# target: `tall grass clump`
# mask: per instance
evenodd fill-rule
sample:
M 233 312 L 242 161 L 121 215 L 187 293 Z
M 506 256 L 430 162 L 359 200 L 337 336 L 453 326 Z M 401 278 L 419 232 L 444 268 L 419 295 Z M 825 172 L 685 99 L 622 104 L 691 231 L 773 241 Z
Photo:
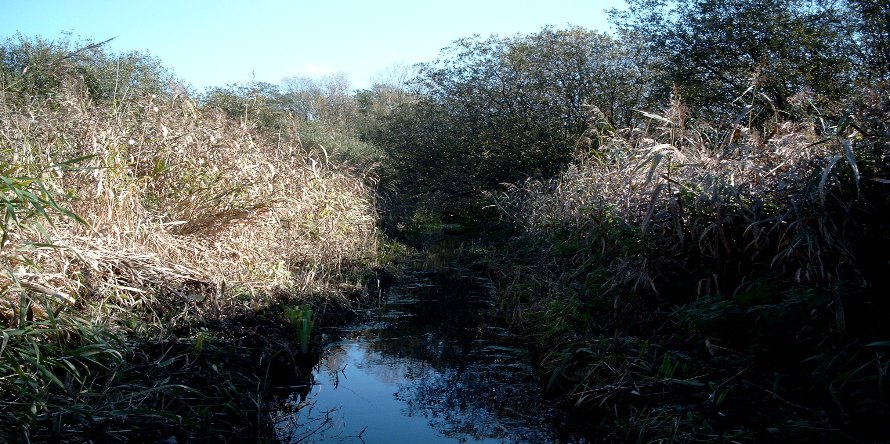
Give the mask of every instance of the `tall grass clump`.
M 275 303 L 297 300 L 306 295 L 337 295 L 337 284 L 374 259 L 376 242 L 374 203 L 369 172 L 343 168 L 325 150 L 304 148 L 295 136 L 287 142 L 260 129 L 250 118 L 232 119 L 219 109 L 201 106 L 150 58 L 137 55 L 115 56 L 92 44 L 79 48 L 20 37 L 8 40 L 2 49 L 0 92 L 0 207 L 3 233 L 0 248 L 0 320 L 3 330 L 0 348 L 2 437 L 55 436 L 94 430 L 126 429 L 120 418 L 140 416 L 165 425 L 154 432 L 186 423 L 190 414 L 221 418 L 210 404 L 196 412 L 202 388 L 177 382 L 176 371 L 188 382 L 197 382 L 194 353 L 207 357 L 204 335 L 218 335 L 224 346 L 226 331 L 206 333 L 208 321 L 221 326 Z M 159 339 L 171 347 L 154 357 Z M 195 427 L 222 427 L 219 418 Z M 231 411 L 224 421 L 250 412 Z M 262 400 L 246 399 L 257 410 Z M 226 373 L 214 363 L 207 362 L 219 374 Z M 232 392 L 219 383 L 219 391 Z
M 751 106 L 743 108 L 734 124 L 719 126 L 693 120 L 677 97 L 663 114 L 641 113 L 647 124 L 609 134 L 599 150 L 583 153 L 558 178 L 528 182 L 503 195 L 499 202 L 503 214 L 521 228 L 501 269 L 505 302 L 539 346 L 548 386 L 587 410 L 597 431 L 621 441 L 757 439 L 887 439 L 880 426 L 890 418 L 886 391 L 888 330 L 883 319 L 887 309 L 888 188 L 888 102 L 877 92 L 833 124 L 820 116 L 805 93 L 794 97 L 804 112 L 797 118 L 753 119 Z M 769 120 L 760 128 L 749 122 Z

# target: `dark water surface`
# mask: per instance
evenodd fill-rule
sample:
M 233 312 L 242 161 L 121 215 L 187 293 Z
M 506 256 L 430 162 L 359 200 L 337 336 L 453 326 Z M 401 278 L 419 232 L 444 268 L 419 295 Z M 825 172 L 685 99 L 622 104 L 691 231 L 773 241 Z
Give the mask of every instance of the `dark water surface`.
M 369 310 L 365 323 L 325 332 L 329 338 L 312 373 L 310 383 L 293 391 L 286 400 L 291 413 L 282 413 L 277 421 L 277 436 L 282 442 L 329 443 L 553 443 L 586 442 L 568 432 L 564 420 L 553 406 L 541 398 L 525 349 L 509 335 L 503 321 L 495 314 L 493 285 L 487 279 L 444 272 L 418 272 L 411 274 L 382 294 L 377 308 Z

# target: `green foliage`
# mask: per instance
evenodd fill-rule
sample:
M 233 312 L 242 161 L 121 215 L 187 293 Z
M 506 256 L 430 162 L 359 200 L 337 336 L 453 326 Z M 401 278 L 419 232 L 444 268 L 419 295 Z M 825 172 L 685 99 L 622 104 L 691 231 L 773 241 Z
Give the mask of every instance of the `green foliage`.
M 2 235 L 0 239 L 0 250 L 4 247 L 13 231 L 21 229 L 39 234 L 48 242 L 49 236 L 43 228 L 42 223 L 51 221 L 47 210 L 55 210 L 76 218 L 74 214 L 61 207 L 53 198 L 53 194 L 48 191 L 39 178 L 23 176 L 6 176 L 15 168 L 4 161 L 0 161 L 0 210 L 2 214 L 0 218 L 0 231 Z
M 576 28 L 508 38 L 473 38 L 456 41 L 438 62 L 423 65 L 413 84 L 412 99 L 377 114 L 383 118 L 367 128 L 367 136 L 384 149 L 383 206 L 401 229 L 419 225 L 418 215 L 438 222 L 451 214 L 484 214 L 454 210 L 493 201 L 516 235 L 486 261 L 502 284 L 503 304 L 534 341 L 550 388 L 565 394 L 600 420 L 602 435 L 614 439 L 691 441 L 862 438 L 887 439 L 866 430 L 889 419 L 883 348 L 889 331 L 881 319 L 889 280 L 885 258 L 888 247 L 888 136 L 886 88 L 885 7 L 874 2 L 802 0 L 675 1 L 634 0 L 627 12 L 615 12 L 621 40 Z M 364 110 L 373 108 L 376 91 L 359 96 Z
M 202 105 L 221 110 L 231 119 L 255 122 L 262 129 L 271 134 L 281 133 L 288 125 L 288 118 L 286 110 L 280 107 L 281 97 L 278 86 L 263 82 L 251 82 L 246 84 L 240 84 L 211 88 L 203 94 L 201 101 Z
M 853 32 L 854 54 L 859 76 L 863 77 L 871 83 L 890 80 L 890 4 L 880 0 L 847 0 L 843 3 L 847 8 L 843 18 L 850 26 Z
M 11 442 L 21 433 L 35 432 L 44 429 L 47 434 L 59 433 L 62 429 L 88 419 L 85 413 L 98 395 L 108 389 L 105 385 L 117 377 L 115 373 L 123 358 L 122 354 L 126 347 L 116 335 L 82 317 L 69 307 L 65 307 L 45 296 L 41 298 L 31 294 L 22 293 L 17 312 L 9 325 L 1 329 L 0 358 L 0 391 L 3 395 L 0 405 L 0 439 Z M 45 309 L 49 317 L 43 320 L 33 319 L 33 311 Z
M 12 268 L 14 263 L 21 261 L 29 263 L 20 253 L 32 249 L 52 247 L 53 240 L 47 228 L 53 225 L 53 216 L 61 215 L 82 224 L 86 224 L 82 218 L 58 202 L 72 198 L 46 186 L 44 178 L 48 171 L 65 171 L 84 161 L 86 157 L 76 158 L 46 167 L 16 162 L 17 153 L 0 147 L 0 216 L 0 272 L 9 275 L 11 281 L 18 283 Z M 4 251 L 12 240 L 13 251 Z
M 414 101 L 387 113 L 382 128 L 368 136 L 387 152 L 384 185 L 412 197 L 419 197 L 435 208 L 449 202 L 477 199 L 487 191 L 502 189 L 506 183 L 519 182 L 529 177 L 548 177 L 563 167 L 575 151 L 596 147 L 589 134 L 590 122 L 602 133 L 630 122 L 633 117 L 632 108 L 643 106 L 647 98 L 646 79 L 637 62 L 638 54 L 607 35 L 578 28 L 559 30 L 547 28 L 536 34 L 506 38 L 497 37 L 460 39 L 443 51 L 443 57 L 439 62 L 423 65 L 411 86 L 417 96 Z
M 389 84 L 375 84 L 370 89 L 357 91 L 355 97 L 360 119 L 361 132 L 367 135 L 374 134 L 382 130 L 382 120 L 397 111 L 400 107 L 410 105 L 416 97 L 407 91 L 404 84 L 395 85 Z
M 343 161 L 365 173 L 379 161 L 381 155 L 378 148 L 359 138 L 359 127 L 372 125 L 373 118 L 358 111 L 356 99 L 349 95 L 347 79 L 341 75 L 325 79 L 319 84 L 309 79 L 287 78 L 281 86 L 260 82 L 254 82 L 210 89 L 203 94 L 200 101 L 204 107 L 219 109 L 232 119 L 249 121 L 268 136 L 282 142 L 299 145 L 305 153 L 318 152 L 324 156 Z
M 308 354 L 310 349 L 309 347 L 311 339 L 314 322 L 314 317 L 312 308 L 309 305 L 290 307 L 285 310 L 285 314 L 294 332 L 294 336 L 299 348 L 301 354 Z
M 0 88 L 9 95 L 7 100 L 15 97 L 37 99 L 60 93 L 61 88 L 80 83 L 85 87 L 88 95 L 91 99 L 101 103 L 113 104 L 138 94 L 167 95 L 177 83 L 171 72 L 164 68 L 157 59 L 147 54 L 135 51 L 121 54 L 110 54 L 103 49 L 106 42 L 84 42 L 67 40 L 49 41 L 39 38 L 30 39 L 19 34 L 5 40 L 0 48 Z
M 732 117 L 737 96 L 750 87 L 757 92 L 757 106 L 770 113 L 790 111 L 789 98 L 800 91 L 811 91 L 819 100 L 820 108 L 827 109 L 854 91 L 852 81 L 858 74 L 854 68 L 859 41 L 849 36 L 848 20 L 852 14 L 843 4 L 820 0 L 734 0 L 730 1 L 698 0 L 690 2 L 678 2 L 670 0 L 631 0 L 626 11 L 612 11 L 613 19 L 624 34 L 643 37 L 655 57 L 648 68 L 658 73 L 662 99 L 667 99 L 671 85 L 676 85 L 695 112 L 720 120 Z
M 326 126 L 348 132 L 353 132 L 357 127 L 358 113 L 356 99 L 351 95 L 349 79 L 345 74 L 341 73 L 324 77 L 317 81 L 306 78 L 287 78 L 282 82 L 280 102 L 283 108 L 294 114 L 298 120 L 323 122 Z

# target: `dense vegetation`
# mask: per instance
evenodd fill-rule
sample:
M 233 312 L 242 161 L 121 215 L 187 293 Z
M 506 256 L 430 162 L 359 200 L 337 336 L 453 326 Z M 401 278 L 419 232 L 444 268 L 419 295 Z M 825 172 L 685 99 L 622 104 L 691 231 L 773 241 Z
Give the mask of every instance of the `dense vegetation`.
M 882 426 L 890 417 L 886 392 L 888 330 L 882 320 L 887 306 L 888 151 L 890 139 L 887 6 L 880 2 L 639 0 L 612 15 L 620 34 L 616 38 L 579 28 L 545 29 L 534 35 L 464 39 L 445 49 L 441 60 L 424 65 L 409 87 L 416 99 L 383 118 L 383 124 L 367 135 L 387 154 L 381 181 L 403 195 L 385 214 L 403 222 L 436 216 L 471 223 L 500 220 L 501 237 L 490 237 L 482 260 L 501 285 L 503 304 L 537 348 L 545 386 L 588 414 L 593 436 L 620 441 L 819 440 L 868 441 L 889 439 Z
M 3 325 L 0 353 L 0 441 L 56 439 L 114 441 L 139 433 L 146 439 L 202 437 L 209 441 L 255 439 L 270 436 L 271 387 L 280 368 L 292 373 L 298 348 L 284 324 L 295 319 L 288 301 L 304 303 L 310 295 L 339 295 L 375 262 L 377 240 L 373 189 L 363 175 L 330 159 L 320 143 L 300 139 L 304 128 L 278 120 L 274 132 L 262 126 L 271 124 L 242 91 L 226 96 L 211 93 L 205 102 L 193 99 L 153 58 L 140 54 L 107 55 L 100 45 L 76 45 L 15 37 L 0 47 L 0 193 L 2 240 L 0 247 L 0 315 Z M 226 108 L 219 97 L 239 98 L 241 108 Z
M 400 238 L 420 224 L 456 222 L 483 235 L 468 255 L 497 281 L 503 306 L 536 353 L 544 387 L 587 417 L 592 437 L 617 441 L 876 441 L 890 439 L 883 426 L 890 418 L 886 387 L 890 333 L 883 317 L 887 310 L 890 193 L 890 6 L 876 0 L 630 0 L 627 10 L 612 12 L 615 36 L 576 27 L 519 35 L 464 38 L 444 49 L 441 58 L 354 93 L 343 76 L 232 85 L 190 95 L 152 58 L 138 53 L 111 56 L 98 45 L 72 45 L 14 38 L 2 47 L 2 246 L 4 321 L 2 353 L 5 436 L 49 429 L 61 434 L 113 430 L 123 419 L 223 434 L 257 425 L 263 391 L 242 394 L 268 382 L 258 375 L 221 370 L 212 347 L 233 347 L 266 366 L 276 359 L 258 352 L 275 339 L 229 343 L 217 327 L 244 329 L 232 320 L 277 309 L 276 301 L 352 288 L 391 244 L 378 244 L 375 225 Z M 137 375 L 151 363 L 169 366 L 141 379 Z M 174 403 L 185 392 L 202 401 L 186 405 Z M 202 423 L 222 403 L 229 413 Z M 217 392 L 193 384 L 205 376 Z M 301 319 L 291 311 L 276 319 Z

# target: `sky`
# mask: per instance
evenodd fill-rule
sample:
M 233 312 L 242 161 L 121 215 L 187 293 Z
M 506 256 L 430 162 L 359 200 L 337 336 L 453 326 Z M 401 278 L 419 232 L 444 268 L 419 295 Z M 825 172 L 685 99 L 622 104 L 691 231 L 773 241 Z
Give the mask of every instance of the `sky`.
M 382 80 L 397 67 L 436 60 L 440 50 L 459 38 L 480 35 L 512 36 L 537 32 L 547 25 L 563 28 L 573 25 L 605 32 L 610 31 L 606 9 L 626 7 L 623 0 L 441 0 L 315 0 L 311 1 L 259 0 L 248 1 L 126 0 L 0 0 L 0 38 L 5 40 L 19 32 L 25 36 L 56 40 L 69 33 L 72 38 L 97 42 L 115 38 L 105 46 L 113 52 L 142 51 L 160 59 L 181 81 L 197 90 L 254 80 L 276 84 L 286 77 L 318 77 L 341 72 L 347 74 L 354 89 L 368 88 L 375 80 Z

